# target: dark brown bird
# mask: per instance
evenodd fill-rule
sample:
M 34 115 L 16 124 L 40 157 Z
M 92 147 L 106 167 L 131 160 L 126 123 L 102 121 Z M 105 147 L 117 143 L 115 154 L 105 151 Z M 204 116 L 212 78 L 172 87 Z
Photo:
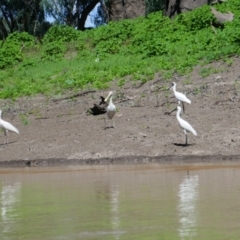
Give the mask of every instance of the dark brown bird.
M 106 105 L 106 108 L 108 104 L 107 103 L 106 101 L 105 103 L 105 98 L 102 96 L 100 96 L 101 101 L 100 101 L 99 105 L 104 105 L 102 107 Z
M 94 104 L 94 106 L 93 107 L 89 109 L 89 112 L 93 115 L 98 115 L 105 114 L 106 112 L 106 111 L 108 104 L 109 103 L 105 102 L 105 98 L 102 96 L 100 96 L 100 100 L 102 100 L 98 103 L 100 104 Z

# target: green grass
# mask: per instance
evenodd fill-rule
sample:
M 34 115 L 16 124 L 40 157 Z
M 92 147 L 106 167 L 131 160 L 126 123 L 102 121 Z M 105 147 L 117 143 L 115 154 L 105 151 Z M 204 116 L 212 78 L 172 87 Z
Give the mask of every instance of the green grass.
M 211 23 L 215 21 L 209 6 L 204 6 L 193 11 L 180 15 L 173 20 L 164 17 L 161 12 L 150 14 L 147 18 L 141 17 L 136 19 L 113 22 L 90 31 L 81 32 L 66 26 L 53 26 L 44 37 L 41 43 L 35 43 L 34 38 L 26 33 L 16 33 L 10 34 L 0 51 L 0 98 L 10 98 L 15 99 L 19 97 L 39 94 L 52 95 L 61 94 L 67 91 L 78 91 L 86 88 L 105 89 L 109 87 L 111 81 L 117 79 L 120 87 L 124 85 L 126 76 L 133 81 L 138 80 L 144 83 L 152 79 L 157 71 L 168 82 L 174 72 L 183 75 L 189 73 L 197 65 L 201 63 L 202 67 L 200 73 L 204 78 L 215 71 L 203 65 L 214 61 L 223 60 L 231 65 L 231 57 L 240 54 L 240 8 L 237 0 L 231 0 L 216 7 L 223 12 L 232 11 L 235 15 L 234 21 L 225 24 L 224 28 L 217 29 L 217 34 L 212 30 Z M 100 61 L 94 62 L 98 53 Z M 21 47 L 24 41 L 24 48 Z

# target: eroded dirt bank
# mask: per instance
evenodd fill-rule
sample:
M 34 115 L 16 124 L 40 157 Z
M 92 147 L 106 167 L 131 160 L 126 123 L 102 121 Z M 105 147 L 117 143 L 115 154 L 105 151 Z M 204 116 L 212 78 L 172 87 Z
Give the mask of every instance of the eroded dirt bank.
M 142 85 L 138 82 L 127 82 L 122 88 L 112 84 L 111 88 L 114 92 L 114 102 L 119 110 L 114 117 L 116 128 L 105 129 L 104 119 L 105 115 L 93 116 L 86 113 L 87 109 L 99 102 L 99 96 L 106 96 L 109 91 L 94 91 L 71 98 L 73 93 L 53 99 L 41 96 L 19 99 L 14 103 L 9 100 L 1 100 L 0 105 L 3 112 L 2 118 L 10 122 L 20 129 L 20 135 L 10 133 L 8 146 L 3 146 L 3 131 L 0 136 L 0 154 L 1 166 L 27 165 L 25 166 L 64 164 L 92 164 L 131 162 L 157 161 L 165 161 L 181 159 L 194 159 L 211 160 L 237 159 L 240 151 L 240 128 L 239 124 L 240 108 L 240 58 L 234 58 L 232 64 L 221 62 L 202 67 L 197 67 L 190 75 L 182 77 L 176 76 L 177 90 L 187 94 L 192 101 L 192 105 L 185 105 L 186 114 L 182 116 L 196 129 L 198 136 L 189 135 L 189 146 L 184 148 L 185 137 L 183 131 L 178 125 L 175 112 L 170 115 L 164 114 L 175 108 L 177 103 L 171 91 L 165 91 L 170 84 L 157 75 L 153 80 Z M 212 72 L 209 76 L 204 78 L 199 74 L 204 72 Z
M 240 156 L 238 155 L 225 156 L 219 155 L 191 155 L 185 156 L 168 155 L 164 156 L 151 157 L 147 156 L 134 156 L 128 157 L 126 156 L 114 158 L 82 159 L 52 159 L 54 158 L 48 159 L 26 160 L 20 160 L 0 161 L 0 167 L 46 167 L 57 166 L 80 165 L 97 165 L 130 164 L 165 164 L 176 165 L 180 164 L 180 165 L 196 163 L 197 164 L 212 164 L 223 167 L 225 164 L 226 166 L 233 165 L 239 167 Z M 207 165 L 209 169 L 212 166 Z

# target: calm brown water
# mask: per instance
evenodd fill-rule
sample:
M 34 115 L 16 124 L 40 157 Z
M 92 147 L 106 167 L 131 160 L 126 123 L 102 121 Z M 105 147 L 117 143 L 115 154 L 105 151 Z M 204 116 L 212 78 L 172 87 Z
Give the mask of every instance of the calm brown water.
M 45 239 L 114 239 L 164 239 L 168 240 L 201 239 L 221 240 L 228 239 L 240 240 L 240 164 L 218 165 L 214 164 L 168 165 L 153 164 L 149 165 L 93 166 L 85 166 L 53 168 L 0 169 L 0 197 L 1 201 L 0 232 L 0 240 L 7 240 L 22 239 L 26 240 Z

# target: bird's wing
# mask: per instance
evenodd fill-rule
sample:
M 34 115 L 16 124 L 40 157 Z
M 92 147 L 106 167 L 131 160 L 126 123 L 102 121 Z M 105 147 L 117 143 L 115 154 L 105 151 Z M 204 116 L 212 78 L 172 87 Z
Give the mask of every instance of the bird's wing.
M 183 102 L 186 102 L 190 104 L 191 103 L 190 99 L 187 98 L 183 93 L 177 92 L 176 94 L 176 98 Z
M 2 125 L 5 130 L 13 131 L 14 132 L 18 134 L 19 134 L 19 130 L 11 124 L 10 123 L 3 120 L 2 121 Z
M 114 104 L 110 104 L 107 106 L 107 110 L 110 111 L 116 111 L 116 106 Z
M 116 106 L 114 104 L 110 104 L 109 106 L 108 104 L 107 110 L 107 114 L 109 119 L 112 119 L 114 117 L 116 110 Z
M 190 132 L 196 136 L 197 136 L 197 133 L 193 127 L 186 121 L 182 119 L 181 119 L 180 123 L 181 127 L 185 129 Z

